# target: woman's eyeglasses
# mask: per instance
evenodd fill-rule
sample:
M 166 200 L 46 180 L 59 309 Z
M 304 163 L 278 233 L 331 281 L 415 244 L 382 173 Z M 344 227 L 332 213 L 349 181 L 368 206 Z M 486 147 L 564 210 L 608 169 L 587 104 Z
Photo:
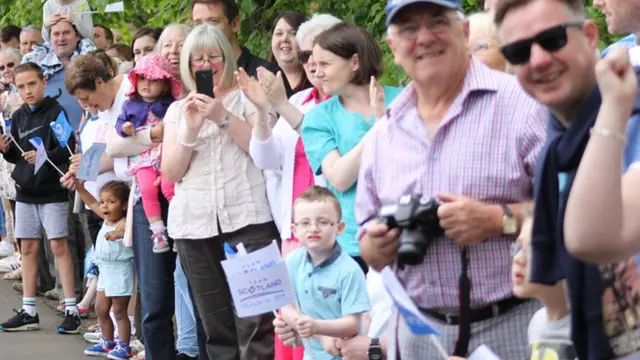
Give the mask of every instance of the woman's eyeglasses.
M 298 53 L 298 57 L 299 61 L 303 64 L 306 64 L 309 60 L 312 54 L 312 51 L 306 50 L 302 51 L 299 51 Z
M 0 65 L 0 72 L 4 72 L 6 68 L 7 69 L 13 69 L 15 67 L 15 63 L 14 62 L 10 62 L 5 65 Z
M 535 43 L 542 47 L 546 52 L 555 52 L 560 50 L 566 45 L 568 40 L 567 35 L 567 28 L 572 27 L 578 28 L 583 26 L 583 21 L 575 21 L 554 26 L 545 30 L 530 38 L 521 40 L 502 46 L 501 51 L 504 57 L 513 65 L 523 65 L 529 61 L 531 54 L 531 46 Z
M 199 67 L 204 66 L 206 62 L 210 63 L 212 65 L 218 64 L 223 62 L 224 61 L 224 57 L 220 55 L 215 55 L 213 56 L 204 56 L 196 58 L 191 59 L 191 65 Z

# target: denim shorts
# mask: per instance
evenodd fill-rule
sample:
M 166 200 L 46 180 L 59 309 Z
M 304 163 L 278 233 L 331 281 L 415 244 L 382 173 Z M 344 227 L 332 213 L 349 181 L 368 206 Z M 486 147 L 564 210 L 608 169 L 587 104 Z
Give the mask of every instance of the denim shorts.
M 133 296 L 135 291 L 134 272 L 134 266 L 133 259 L 125 261 L 99 261 L 98 263 L 99 272 L 97 290 L 104 292 L 107 297 L 116 297 Z

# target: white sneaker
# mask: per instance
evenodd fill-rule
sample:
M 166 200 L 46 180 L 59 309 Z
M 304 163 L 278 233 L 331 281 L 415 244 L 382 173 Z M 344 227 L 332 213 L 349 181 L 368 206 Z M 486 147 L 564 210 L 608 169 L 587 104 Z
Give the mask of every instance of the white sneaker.
M 10 256 L 14 254 L 15 250 L 14 245 L 6 241 L 0 241 L 0 258 L 5 258 Z
M 20 267 L 21 265 L 20 253 L 14 253 L 13 255 L 0 259 L 0 273 L 5 273 L 10 272 Z
M 102 335 L 100 330 L 95 330 L 97 331 L 84 333 L 83 336 L 84 340 L 90 343 L 94 343 L 95 344 L 100 343 L 101 339 L 102 339 Z

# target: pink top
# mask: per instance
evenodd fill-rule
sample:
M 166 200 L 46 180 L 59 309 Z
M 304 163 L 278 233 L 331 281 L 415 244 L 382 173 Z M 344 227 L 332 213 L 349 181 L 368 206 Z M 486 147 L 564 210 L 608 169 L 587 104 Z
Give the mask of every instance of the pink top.
M 293 183 L 293 203 L 295 203 L 296 199 L 305 191 L 315 183 L 313 171 L 312 170 L 307 159 L 301 137 L 297 141 L 295 152 Z M 290 240 L 293 241 L 298 241 L 293 233 Z
M 161 148 L 162 144 L 156 144 L 156 145 L 142 153 L 141 154 L 128 157 L 127 162 L 128 167 L 127 175 L 131 176 L 136 173 L 139 169 L 153 167 L 159 169 L 161 157 Z M 148 128 L 152 128 L 156 124 L 162 121 L 162 120 L 149 111 L 146 122 L 144 126 L 136 129 L 136 133 Z

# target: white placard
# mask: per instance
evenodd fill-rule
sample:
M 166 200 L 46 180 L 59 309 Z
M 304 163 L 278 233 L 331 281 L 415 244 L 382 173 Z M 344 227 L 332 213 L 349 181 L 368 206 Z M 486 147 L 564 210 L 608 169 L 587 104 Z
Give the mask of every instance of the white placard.
M 288 304 L 296 303 L 296 297 L 289 276 L 285 262 L 281 261 L 274 266 L 251 272 L 234 275 L 231 276 L 227 275 L 229 286 L 238 316 L 241 317 L 250 317 L 274 311 Z M 232 262 L 238 261 L 245 257 L 241 257 L 230 261 Z M 250 252 L 246 257 L 251 256 Z
M 275 240 L 271 244 L 263 248 L 244 255 L 239 250 L 238 255 L 241 255 L 229 260 L 225 260 L 221 262 L 223 268 L 228 278 L 235 275 L 260 271 L 268 268 L 273 267 L 282 261 L 279 249 Z

